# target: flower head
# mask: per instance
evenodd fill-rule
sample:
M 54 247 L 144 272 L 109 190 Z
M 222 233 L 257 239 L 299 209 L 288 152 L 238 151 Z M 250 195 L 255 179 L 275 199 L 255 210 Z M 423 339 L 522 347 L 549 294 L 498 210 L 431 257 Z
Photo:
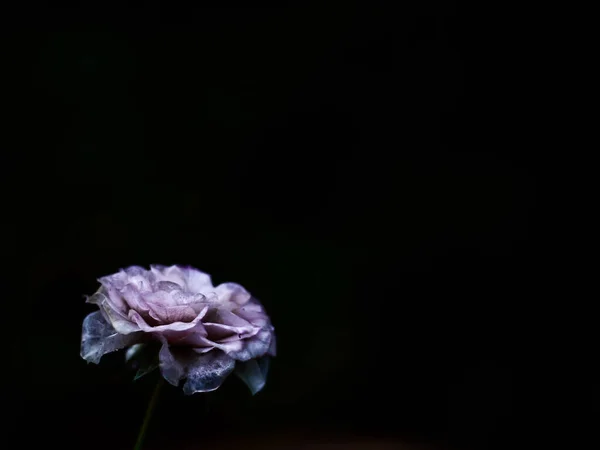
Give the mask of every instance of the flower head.
M 134 265 L 115 274 L 100 278 L 101 288 L 86 301 L 99 306 L 99 310 L 88 315 L 83 322 L 81 356 L 89 362 L 98 363 L 103 354 L 153 341 L 160 343 L 158 357 L 161 374 L 170 383 L 176 386 L 185 378 L 184 392 L 188 394 L 216 390 L 230 373 L 234 372 L 244 380 L 252 392 L 256 393 L 264 386 L 269 356 L 275 356 L 275 342 L 274 329 L 261 304 L 240 285 L 233 283 L 224 283 L 214 287 L 209 275 L 191 267 L 152 265 L 149 271 Z

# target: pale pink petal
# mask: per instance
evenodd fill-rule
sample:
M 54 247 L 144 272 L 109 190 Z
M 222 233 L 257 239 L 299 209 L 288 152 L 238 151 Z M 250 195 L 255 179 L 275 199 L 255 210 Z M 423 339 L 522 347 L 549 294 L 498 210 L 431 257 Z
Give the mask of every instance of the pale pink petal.
M 144 268 L 140 266 L 130 266 L 126 268 L 121 270 L 121 272 L 124 272 L 129 278 L 137 276 L 142 276 L 146 275 L 148 271 Z
M 140 328 L 129 320 L 127 316 L 116 307 L 109 297 L 99 291 L 90 297 L 86 302 L 96 304 L 99 306 L 104 317 L 109 321 L 116 331 L 122 334 L 128 334 L 133 332 L 140 331 Z
M 261 305 L 253 298 L 250 302 L 243 306 L 232 310 L 232 313 L 242 318 L 252 324 L 259 327 L 263 327 L 269 325 L 269 319 Z
M 127 273 L 123 271 L 116 272 L 117 273 L 99 278 L 98 280 L 103 286 L 107 288 L 111 287 L 119 290 L 123 288 L 128 282 L 128 278 Z
M 192 307 L 188 306 L 163 306 L 151 303 L 147 305 L 152 313 L 152 317 L 156 319 L 159 322 L 165 324 L 175 322 L 189 322 L 194 320 L 198 315 Z
M 192 292 L 185 290 L 185 285 L 183 287 L 176 283 L 171 281 L 161 281 L 156 284 L 155 288 L 156 292 L 153 294 L 147 296 L 149 300 L 155 303 L 174 305 L 185 305 L 202 302 L 206 300 L 206 298 L 203 294 L 196 292 Z
M 272 338 L 272 331 L 267 329 L 263 329 L 254 336 L 241 342 L 243 342 L 243 346 L 241 349 L 228 352 L 229 356 L 240 361 L 245 361 L 265 355 L 269 350 Z
M 129 311 L 129 319 L 133 321 L 139 328 L 146 332 L 160 333 L 166 331 L 182 331 L 191 329 L 203 318 L 209 307 L 205 307 L 191 322 L 176 322 L 154 326 L 149 325 L 140 314 L 133 310 Z
M 228 354 L 234 354 L 243 351 L 245 345 L 245 341 L 241 340 L 237 340 L 226 342 L 216 342 L 204 337 L 199 337 L 195 336 L 194 338 L 188 338 L 188 342 L 193 342 L 193 350 L 198 353 L 205 353 L 211 349 L 218 349 Z
M 186 286 L 185 285 L 185 276 L 181 269 L 176 265 L 168 267 L 159 265 L 151 265 L 151 272 L 155 276 L 157 281 L 168 281 L 173 282 L 177 284 L 182 287 Z
M 183 271 L 185 275 L 187 287 L 189 291 L 194 292 L 200 293 L 207 292 L 215 290 L 214 289 L 210 275 L 193 268 L 184 268 Z
M 129 306 L 125 301 L 123 297 L 120 293 L 119 290 L 111 286 L 107 287 L 101 287 L 102 292 L 107 295 L 113 307 L 121 312 L 126 314 L 129 308 Z
M 197 312 L 195 313 L 198 313 L 204 309 L 206 307 L 210 308 L 212 305 L 204 301 L 200 302 L 187 304 Z
M 103 302 L 100 306 L 101 310 L 103 314 L 108 320 L 118 333 L 125 334 L 133 333 L 139 331 L 140 331 L 140 327 L 127 318 L 116 312 L 115 310 L 108 306 L 106 302 Z M 130 314 L 131 312 L 134 310 L 130 310 Z
M 140 293 L 136 288 L 131 285 L 127 285 L 121 289 L 120 293 L 122 297 L 129 307 L 138 311 L 148 311 L 149 308 L 146 302 Z
M 233 340 L 242 340 L 253 336 L 259 332 L 260 328 L 249 325 L 248 327 L 234 327 L 227 325 L 212 323 L 205 323 L 204 326 L 208 333 L 208 337 L 212 340 L 220 342 L 229 342 Z
M 153 304 L 165 306 L 177 306 L 177 302 L 170 291 L 159 290 L 157 291 L 144 294 L 144 300 L 149 304 Z
M 191 292 L 185 290 L 177 284 L 173 282 L 163 281 L 157 284 L 156 289 L 159 292 L 165 292 L 169 294 L 169 302 L 173 303 L 177 305 L 186 305 L 196 303 L 203 302 L 207 299 L 203 294 Z
M 152 292 L 154 282 L 147 277 L 141 276 L 135 276 L 128 279 L 128 285 L 132 286 L 136 289 L 141 293 Z
M 243 318 L 227 310 L 221 309 L 210 309 L 204 320 L 204 325 L 212 325 L 215 330 L 218 328 L 222 330 L 229 330 L 236 333 L 241 334 L 250 332 L 254 330 L 255 326 Z
M 160 335 L 165 337 L 169 343 L 171 345 L 188 347 L 193 346 L 194 340 L 200 337 L 207 337 L 207 332 L 202 322 L 198 322 L 194 327 L 187 330 L 179 331 L 173 331 L 169 330 L 160 332 Z
M 97 292 L 87 298 L 86 303 L 94 304 L 99 305 L 106 301 L 114 310 L 126 315 L 129 308 L 127 304 L 123 300 L 119 295 L 114 297 L 109 295 L 109 291 L 106 287 L 101 287 Z
M 239 305 L 244 305 L 250 300 L 251 296 L 241 285 L 234 283 L 223 283 L 218 285 L 214 290 L 222 304 L 233 303 Z
M 167 292 L 180 291 L 182 290 L 183 286 L 177 283 L 178 282 L 164 280 L 162 281 L 158 281 L 155 286 L 155 290 Z

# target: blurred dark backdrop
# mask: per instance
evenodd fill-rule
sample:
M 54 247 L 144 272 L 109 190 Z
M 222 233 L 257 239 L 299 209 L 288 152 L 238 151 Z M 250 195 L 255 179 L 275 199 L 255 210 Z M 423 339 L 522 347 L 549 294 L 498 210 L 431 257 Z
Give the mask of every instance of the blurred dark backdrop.
M 5 325 L 20 338 L 9 340 L 12 380 L 4 395 L 14 406 L 15 430 L 32 445 L 50 443 L 72 448 L 131 449 L 155 378 L 133 381 L 121 364 L 121 355 L 109 355 L 100 366 L 88 365 L 79 358 L 80 321 L 93 309 L 82 297 L 97 290 L 96 278 L 130 265 L 189 264 L 211 273 L 215 282 L 239 281 L 265 304 L 277 329 L 279 351 L 265 390 L 253 398 L 233 377 L 212 395 L 187 398 L 174 388 L 165 391 L 149 437 L 148 448 L 206 448 L 221 439 L 267 448 L 271 439 L 289 434 L 290 439 L 331 436 L 470 448 L 514 448 L 522 431 L 532 426 L 527 414 L 543 397 L 537 329 L 545 253 L 539 250 L 535 158 L 521 134 L 524 123 L 517 70 L 518 54 L 494 17 L 473 18 L 472 13 L 448 2 L 416 2 L 393 8 L 380 2 L 245 8 L 176 9 L 155 5 L 115 10 L 104 7 L 31 9 L 6 22 L 2 32 L 6 82 L 4 150 L 2 156 L 7 261 L 25 266 Z

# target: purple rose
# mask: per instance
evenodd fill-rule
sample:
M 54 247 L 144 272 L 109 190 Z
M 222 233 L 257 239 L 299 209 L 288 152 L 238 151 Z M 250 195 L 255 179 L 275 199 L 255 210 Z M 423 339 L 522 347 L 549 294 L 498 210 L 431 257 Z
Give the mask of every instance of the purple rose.
M 160 371 L 168 382 L 177 386 L 182 379 L 186 379 L 183 389 L 186 394 L 216 390 L 231 372 L 235 371 L 255 394 L 265 385 L 268 356 L 275 356 L 275 342 L 274 329 L 261 304 L 240 285 L 233 283 L 224 283 L 214 287 L 209 275 L 193 268 L 174 266 L 168 267 L 153 265 L 149 271 L 134 265 L 115 274 L 100 278 L 101 288 L 86 301 L 99 306 L 99 310 L 88 315 L 83 322 L 81 356 L 89 362 L 98 363 L 103 354 L 135 345 L 156 341 L 161 344 L 158 356 Z

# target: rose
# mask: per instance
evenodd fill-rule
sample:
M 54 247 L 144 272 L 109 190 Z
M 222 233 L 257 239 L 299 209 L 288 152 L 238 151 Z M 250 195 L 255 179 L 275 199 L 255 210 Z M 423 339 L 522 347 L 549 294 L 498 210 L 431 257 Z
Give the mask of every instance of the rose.
M 228 375 L 235 371 L 255 394 L 264 386 L 269 356 L 275 356 L 275 342 L 274 329 L 261 304 L 240 285 L 233 283 L 223 283 L 214 288 L 209 275 L 191 267 L 152 265 L 150 271 L 134 265 L 115 274 L 100 278 L 101 288 L 86 301 L 99 306 L 99 310 L 88 315 L 83 322 L 81 357 L 90 362 L 98 364 L 103 354 L 152 341 L 160 343 L 158 357 L 161 374 L 170 383 L 177 387 L 182 379 L 186 380 L 183 387 L 185 394 L 216 390 Z

